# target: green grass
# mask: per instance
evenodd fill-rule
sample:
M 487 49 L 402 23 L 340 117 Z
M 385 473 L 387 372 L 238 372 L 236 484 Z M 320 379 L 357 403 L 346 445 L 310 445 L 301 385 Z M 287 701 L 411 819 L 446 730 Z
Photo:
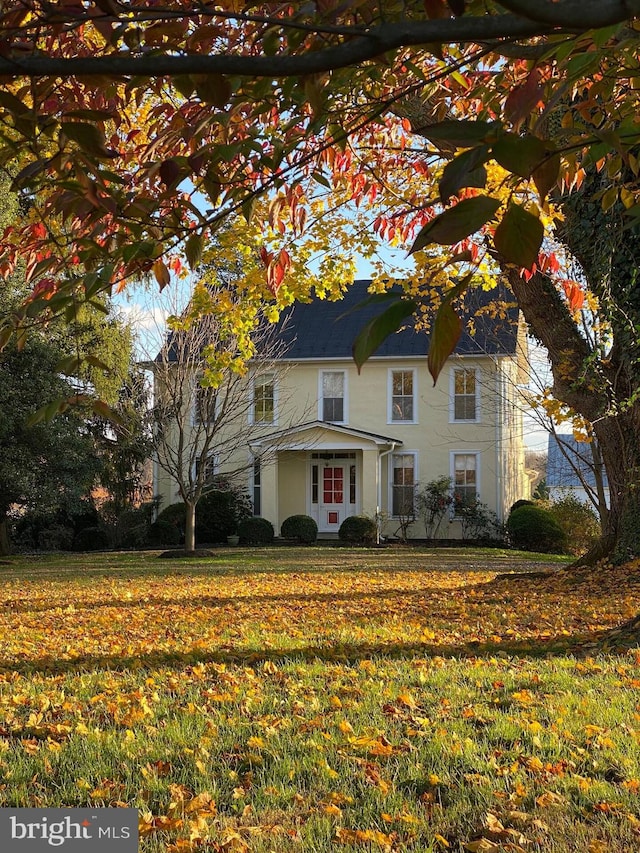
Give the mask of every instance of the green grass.
M 640 577 L 637 566 L 571 575 L 546 556 L 481 550 L 349 549 L 335 548 L 224 549 L 208 560 L 157 560 L 155 553 L 13 557 L 0 573 L 0 806 L 132 806 L 141 810 L 142 851 L 311 851 L 321 853 L 343 849 L 403 851 L 624 851 L 638 848 L 640 773 L 640 668 L 633 636 L 610 633 L 640 610 Z M 526 573 L 555 569 L 547 578 Z

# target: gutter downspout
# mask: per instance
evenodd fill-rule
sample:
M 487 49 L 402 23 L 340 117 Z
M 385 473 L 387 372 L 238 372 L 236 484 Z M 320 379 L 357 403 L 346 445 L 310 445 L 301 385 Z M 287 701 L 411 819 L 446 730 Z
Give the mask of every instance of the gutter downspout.
M 505 472 L 504 449 L 504 411 L 505 405 L 504 394 L 505 390 L 504 381 L 497 358 L 494 363 L 495 369 L 495 391 L 496 395 L 495 416 L 496 446 L 496 514 L 501 524 L 503 522 L 504 494 L 505 485 L 504 480 Z
M 376 544 L 380 544 L 381 538 L 381 529 L 382 525 L 381 514 L 382 490 L 381 480 L 382 478 L 381 461 L 383 457 L 385 457 L 394 452 L 399 442 L 393 441 L 389 450 L 381 452 L 378 457 L 377 486 L 376 526 L 377 528 L 376 540 Z

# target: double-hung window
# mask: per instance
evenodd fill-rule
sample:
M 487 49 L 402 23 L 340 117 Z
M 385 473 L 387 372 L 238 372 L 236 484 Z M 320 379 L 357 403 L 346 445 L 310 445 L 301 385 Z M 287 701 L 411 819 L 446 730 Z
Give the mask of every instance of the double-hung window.
M 407 516 L 414 513 L 416 478 L 416 453 L 403 453 L 393 454 L 391 458 L 391 508 L 393 517 Z
M 214 482 L 217 472 L 217 467 L 216 460 L 214 455 L 209 455 L 196 460 L 195 469 L 196 479 L 200 480 L 202 477 L 202 482 L 208 485 Z
M 414 370 L 389 370 L 389 402 L 388 423 L 415 423 L 415 397 L 416 379 Z
M 470 368 L 454 368 L 452 372 L 451 387 L 451 422 L 477 422 L 479 418 L 478 393 L 478 382 L 476 369 Z
M 198 385 L 195 391 L 194 424 L 203 424 L 214 423 L 216 419 L 217 392 L 218 388 L 206 387 Z
M 478 453 L 452 453 L 452 470 L 454 505 L 454 513 L 457 508 L 465 506 L 471 506 L 476 503 L 478 496 Z
M 275 377 L 273 373 L 257 374 L 253 380 L 252 421 L 254 423 L 274 424 L 276 420 L 276 390 Z
M 261 515 L 262 493 L 261 459 L 258 457 L 254 457 L 253 462 L 250 479 L 250 490 L 252 494 L 253 513 L 256 517 Z
M 320 404 L 319 408 L 320 420 L 337 423 L 346 423 L 347 419 L 346 408 L 346 376 L 344 371 L 321 371 L 320 378 Z

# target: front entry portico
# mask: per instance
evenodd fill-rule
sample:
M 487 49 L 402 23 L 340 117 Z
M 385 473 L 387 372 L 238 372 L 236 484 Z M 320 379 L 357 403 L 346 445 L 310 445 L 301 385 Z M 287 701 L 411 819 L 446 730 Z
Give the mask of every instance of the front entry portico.
M 270 520 L 278 533 L 281 523 L 290 515 L 307 514 L 317 522 L 319 536 L 335 537 L 346 517 L 360 514 L 375 515 L 381 508 L 382 457 L 403 443 L 399 440 L 327 422 L 315 421 L 264 436 L 250 445 L 253 455 L 262 459 L 262 515 Z

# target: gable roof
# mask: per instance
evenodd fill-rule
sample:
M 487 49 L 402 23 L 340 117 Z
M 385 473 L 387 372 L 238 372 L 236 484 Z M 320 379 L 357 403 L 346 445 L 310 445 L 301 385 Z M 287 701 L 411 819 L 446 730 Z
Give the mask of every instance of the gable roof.
M 591 448 L 589 443 L 577 442 L 572 434 L 558 434 L 557 436 L 549 435 L 548 440 L 548 454 L 546 476 L 546 484 L 551 488 L 583 488 L 583 483 L 574 468 L 577 468 L 587 485 L 592 488 L 596 487 Z M 603 468 L 603 487 L 608 488 L 606 473 Z
M 361 309 L 356 308 L 369 296 L 370 280 L 357 280 L 345 290 L 342 300 L 331 301 L 314 298 L 308 303 L 296 303 L 282 313 L 281 323 L 285 324 L 279 335 L 285 346 L 284 358 L 290 360 L 336 358 L 352 358 L 352 344 L 366 324 L 385 310 L 385 304 L 369 304 Z M 463 318 L 464 329 L 454 353 L 460 355 L 513 355 L 516 351 L 518 323 L 518 309 L 514 306 L 507 309 L 505 318 L 495 318 L 485 314 L 474 319 L 475 333 L 470 335 Z M 373 357 L 396 357 L 425 356 L 428 350 L 429 335 L 423 331 L 416 332 L 413 318 L 409 317 L 403 330 L 389 336 L 376 350 Z M 514 296 L 502 287 L 489 292 L 474 287 L 466 296 L 464 314 L 468 319 L 479 308 L 488 306 L 491 302 L 503 299 L 513 304 Z M 399 287 L 390 292 L 402 293 Z
M 296 444 L 313 448 L 314 441 L 306 445 L 302 434 L 318 430 L 330 437 L 331 435 L 346 436 L 379 446 L 400 446 L 404 443 L 399 439 L 347 426 L 325 421 L 315 420 L 288 427 L 278 431 L 262 435 L 250 442 L 250 446 L 257 448 L 264 446 L 281 445 L 288 439 L 297 440 Z

